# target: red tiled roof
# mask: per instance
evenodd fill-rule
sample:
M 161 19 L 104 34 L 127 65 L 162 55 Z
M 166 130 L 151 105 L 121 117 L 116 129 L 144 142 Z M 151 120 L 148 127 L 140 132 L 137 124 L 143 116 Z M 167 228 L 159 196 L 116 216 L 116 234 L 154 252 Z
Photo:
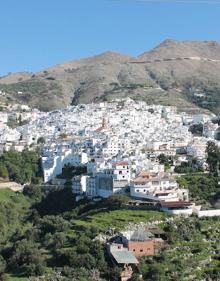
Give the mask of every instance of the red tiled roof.
M 127 166 L 130 164 L 126 161 L 123 161 L 116 163 L 115 166 Z
M 160 203 L 161 207 L 172 208 L 178 208 L 191 206 L 192 204 L 191 202 L 181 201 L 174 201 L 170 202 L 162 201 Z

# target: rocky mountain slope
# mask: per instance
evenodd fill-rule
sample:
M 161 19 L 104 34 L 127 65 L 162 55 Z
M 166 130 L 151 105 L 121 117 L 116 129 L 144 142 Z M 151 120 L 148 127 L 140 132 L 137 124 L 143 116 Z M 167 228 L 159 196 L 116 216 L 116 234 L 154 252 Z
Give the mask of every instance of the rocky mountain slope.
M 192 41 L 184 41 L 166 40 L 154 49 L 135 58 L 112 52 L 107 52 L 100 55 L 89 58 L 69 62 L 52 67 L 38 73 L 16 73 L 0 78 L 0 91 L 6 92 L 6 96 L 0 96 L 0 101 L 27 103 L 42 110 L 50 110 L 66 106 L 72 104 L 105 101 L 129 96 L 134 99 L 139 99 L 144 100 L 150 103 L 170 105 L 175 105 L 182 110 L 195 110 L 208 109 L 216 113 L 220 112 L 220 44 L 214 41 L 206 41 L 202 42 Z

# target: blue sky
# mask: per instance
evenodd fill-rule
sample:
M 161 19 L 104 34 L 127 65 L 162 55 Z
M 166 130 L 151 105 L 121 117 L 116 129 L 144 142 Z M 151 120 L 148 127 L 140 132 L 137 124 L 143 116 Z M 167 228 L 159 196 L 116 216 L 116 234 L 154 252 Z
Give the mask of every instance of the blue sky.
M 180 40 L 206 40 L 210 39 L 220 41 L 220 0 L 183 0 L 183 2 L 175 2 L 181 0 L 160 1 L 134 0 L 14 0 L 1 1 L 0 6 L 0 75 L 4 75 L 9 72 L 24 71 L 38 71 L 47 67 L 70 60 L 86 57 L 104 52 L 108 50 L 116 51 L 135 56 L 154 47 L 162 41 L 168 38 Z

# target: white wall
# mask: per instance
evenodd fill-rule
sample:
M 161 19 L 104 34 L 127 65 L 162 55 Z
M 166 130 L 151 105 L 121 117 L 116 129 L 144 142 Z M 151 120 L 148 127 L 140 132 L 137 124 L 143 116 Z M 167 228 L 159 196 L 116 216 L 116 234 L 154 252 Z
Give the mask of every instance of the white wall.
M 197 213 L 198 217 L 209 217 L 220 216 L 220 209 L 215 209 L 217 210 L 208 210 L 198 211 Z
M 181 209 L 177 210 L 179 209 L 173 210 L 169 210 L 165 208 L 163 208 L 160 210 L 176 215 L 184 215 L 188 216 L 192 215 L 193 211 L 192 208 L 188 209 Z

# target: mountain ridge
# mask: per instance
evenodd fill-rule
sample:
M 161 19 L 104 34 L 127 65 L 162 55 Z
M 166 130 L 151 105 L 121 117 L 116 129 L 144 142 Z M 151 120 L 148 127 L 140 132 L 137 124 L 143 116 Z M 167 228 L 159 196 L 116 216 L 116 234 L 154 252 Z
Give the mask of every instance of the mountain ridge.
M 13 73 L 4 77 L 0 77 L 0 90 L 7 93 L 6 97 L 0 97 L 2 101 L 25 103 L 31 106 L 39 108 L 46 111 L 55 109 L 72 104 L 107 101 L 117 98 L 129 97 L 136 99 L 143 100 L 150 103 L 169 105 L 176 105 L 179 109 L 188 108 L 197 110 L 206 109 L 218 113 L 220 109 L 220 44 L 215 41 L 180 41 L 167 39 L 151 50 L 134 57 L 116 52 L 110 51 L 91 57 L 58 64 L 36 73 L 24 72 Z M 23 94 L 18 95 L 18 92 Z

